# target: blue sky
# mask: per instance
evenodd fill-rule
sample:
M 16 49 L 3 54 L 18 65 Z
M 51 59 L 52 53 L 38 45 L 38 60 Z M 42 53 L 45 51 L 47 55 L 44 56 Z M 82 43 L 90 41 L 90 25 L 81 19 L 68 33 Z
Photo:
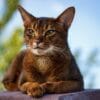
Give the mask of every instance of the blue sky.
M 86 57 L 88 53 L 92 52 L 90 51 L 97 48 L 100 52 L 100 0 L 21 0 L 20 4 L 31 13 L 35 16 L 37 17 L 41 17 L 45 16 L 50 17 L 57 17 L 63 11 L 67 8 L 71 6 L 74 6 L 76 8 L 76 12 L 74 20 L 71 27 L 69 31 L 69 39 L 68 37 L 70 47 L 73 53 L 76 49 L 80 48 L 82 49 L 83 57 Z M 7 26 L 3 32 L 2 38 L 4 39 L 4 37 L 9 37 L 11 33 L 14 29 L 16 27 L 22 27 L 23 23 L 20 15 L 18 11 L 16 11 L 16 12 L 13 16 L 11 20 L 7 25 Z M 0 13 L 3 13 L 4 0 L 0 0 Z M 97 72 L 96 68 L 95 71 L 93 68 L 92 73 L 93 73 L 97 75 L 100 75 L 99 72 L 100 70 Z M 100 83 L 100 77 L 98 82 L 97 80 L 99 79 L 97 77 L 96 82 L 96 87 L 100 87 L 100 85 L 97 83 Z M 1 14 L 0 16 L 1 18 Z

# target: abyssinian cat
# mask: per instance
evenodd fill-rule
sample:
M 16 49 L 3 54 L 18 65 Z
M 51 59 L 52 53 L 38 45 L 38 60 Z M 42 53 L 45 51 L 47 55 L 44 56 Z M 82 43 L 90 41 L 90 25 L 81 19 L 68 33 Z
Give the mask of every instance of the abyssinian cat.
M 69 48 L 68 43 L 68 33 L 69 27 L 70 27 L 74 17 L 75 12 L 75 8 L 71 7 L 67 9 L 61 14 L 56 18 L 52 18 L 42 17 L 38 18 L 34 16 L 27 12 L 24 8 L 19 5 L 18 8 L 21 14 L 24 24 L 24 29 L 25 27 L 24 34 L 24 40 L 26 44 L 26 49 L 20 52 L 13 61 L 5 76 L 4 75 L 3 83 L 6 89 L 11 91 L 15 91 L 18 90 L 28 94 L 34 97 L 38 97 L 43 95 L 46 93 L 66 93 L 83 90 L 83 78 L 80 72 L 73 56 Z

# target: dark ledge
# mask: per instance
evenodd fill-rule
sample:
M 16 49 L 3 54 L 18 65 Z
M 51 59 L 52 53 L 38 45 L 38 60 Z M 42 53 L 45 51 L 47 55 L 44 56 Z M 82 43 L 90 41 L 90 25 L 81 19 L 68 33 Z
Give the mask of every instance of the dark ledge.
M 6 92 L 0 92 L 0 100 L 100 100 L 100 90 L 99 89 L 97 90 L 87 90 L 79 92 L 70 93 L 58 94 L 47 94 L 42 97 L 37 99 L 38 98 L 33 98 L 29 96 L 27 96 L 27 95 L 20 92 L 10 92 L 4 91 Z

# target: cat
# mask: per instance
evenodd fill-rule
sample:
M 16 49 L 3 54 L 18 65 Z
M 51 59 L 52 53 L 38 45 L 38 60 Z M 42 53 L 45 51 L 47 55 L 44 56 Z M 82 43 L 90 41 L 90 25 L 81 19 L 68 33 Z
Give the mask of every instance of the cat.
M 24 26 L 24 40 L 26 45 L 26 49 L 21 51 L 12 62 L 11 66 L 10 67 L 6 73 L 3 80 L 3 83 L 6 89 L 10 91 L 14 91 L 18 90 L 29 95 L 34 97 L 38 97 L 42 96 L 47 93 L 67 93 L 71 92 L 80 91 L 84 89 L 84 85 L 83 78 L 78 67 L 74 58 L 69 48 L 68 43 L 68 31 L 70 27 L 74 17 L 75 13 L 75 9 L 74 7 L 70 7 L 68 8 L 56 18 L 52 18 L 42 17 L 38 18 L 32 15 L 21 6 L 19 4 L 18 9 L 21 14 L 23 20 Z

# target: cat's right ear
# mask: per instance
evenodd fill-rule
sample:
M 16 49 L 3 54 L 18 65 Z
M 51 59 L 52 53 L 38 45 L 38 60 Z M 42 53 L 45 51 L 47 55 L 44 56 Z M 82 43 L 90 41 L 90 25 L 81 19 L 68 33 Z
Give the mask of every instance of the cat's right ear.
M 75 13 L 75 8 L 74 7 L 70 7 L 67 9 L 57 17 L 56 21 L 62 24 L 65 28 L 65 29 L 70 27 L 74 17 Z
M 22 6 L 18 5 L 18 9 L 21 15 L 25 26 L 29 25 L 29 23 L 30 25 L 32 21 L 37 19 L 35 18 L 37 17 L 35 17 L 26 11 Z

